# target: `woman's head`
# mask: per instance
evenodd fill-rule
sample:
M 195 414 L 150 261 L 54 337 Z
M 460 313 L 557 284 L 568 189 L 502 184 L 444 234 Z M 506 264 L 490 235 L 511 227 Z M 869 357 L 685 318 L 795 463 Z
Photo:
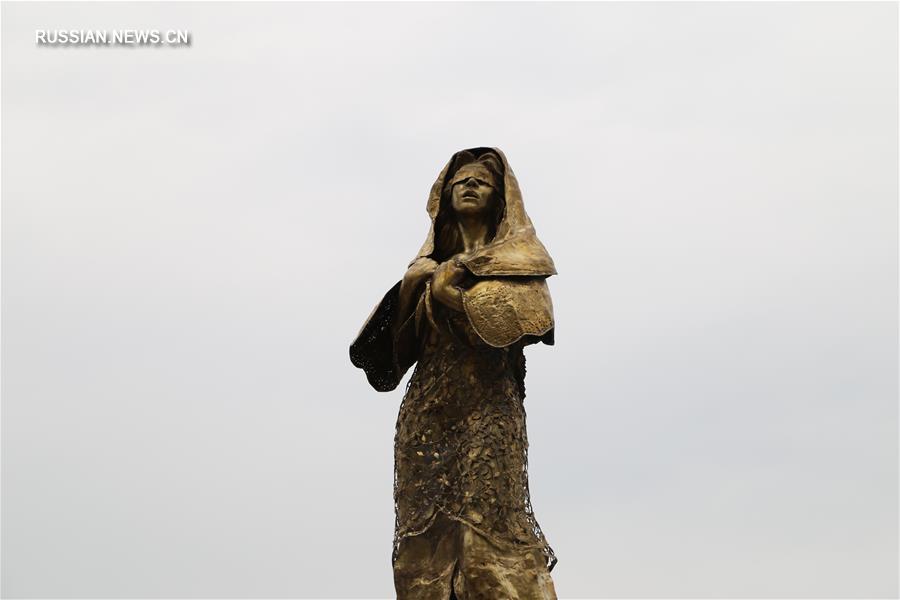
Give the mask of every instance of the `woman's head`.
M 497 180 L 490 171 L 479 163 L 471 163 L 460 168 L 450 182 L 450 207 L 456 216 L 469 218 L 487 214 L 496 198 Z
M 496 154 L 488 150 L 476 157 L 470 152 L 463 152 L 459 154 L 451 174 L 446 179 L 441 198 L 440 209 L 435 224 L 435 258 L 440 261 L 444 260 L 463 250 L 461 238 L 458 229 L 458 222 L 462 219 L 480 219 L 488 226 L 489 242 L 495 234 L 503 214 L 504 202 L 502 162 Z

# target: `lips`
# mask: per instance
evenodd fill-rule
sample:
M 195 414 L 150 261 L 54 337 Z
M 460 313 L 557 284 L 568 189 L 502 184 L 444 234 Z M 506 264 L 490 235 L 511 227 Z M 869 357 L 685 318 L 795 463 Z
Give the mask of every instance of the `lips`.
M 477 200 L 479 196 L 478 195 L 477 193 L 473 192 L 465 192 L 462 194 L 462 198 L 466 199 L 470 199 Z

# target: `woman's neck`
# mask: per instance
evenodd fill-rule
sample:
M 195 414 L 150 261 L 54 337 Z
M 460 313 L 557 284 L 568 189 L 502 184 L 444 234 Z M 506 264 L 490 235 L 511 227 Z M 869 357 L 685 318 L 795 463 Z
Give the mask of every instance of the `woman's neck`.
M 461 236 L 465 253 L 469 254 L 483 247 L 487 242 L 489 231 L 487 223 L 479 216 L 473 216 L 458 218 L 457 226 Z

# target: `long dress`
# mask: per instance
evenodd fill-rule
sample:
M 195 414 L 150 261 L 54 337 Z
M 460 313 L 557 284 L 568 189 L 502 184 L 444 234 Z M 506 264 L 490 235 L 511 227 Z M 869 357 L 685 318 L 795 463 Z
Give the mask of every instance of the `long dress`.
M 555 598 L 549 571 L 557 560 L 533 514 L 528 486 L 526 415 L 524 406 L 525 338 L 501 349 L 487 345 L 472 328 L 465 314 L 429 301 L 427 320 L 419 316 L 419 357 L 400 408 L 395 437 L 395 497 L 396 520 L 393 561 L 398 598 L 443 598 L 441 586 L 455 589 L 456 597 L 542 599 Z M 449 534 L 454 540 L 441 559 L 440 541 Z M 415 536 L 429 541 L 422 544 Z

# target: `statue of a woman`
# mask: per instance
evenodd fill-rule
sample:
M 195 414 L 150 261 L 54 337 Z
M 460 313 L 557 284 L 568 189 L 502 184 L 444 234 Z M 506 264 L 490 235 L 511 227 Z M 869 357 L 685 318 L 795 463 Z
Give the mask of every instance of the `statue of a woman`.
M 401 281 L 394 285 L 377 305 L 350 348 L 351 362 L 365 371 L 369 382 L 378 391 L 394 390 L 412 363 L 417 363 L 400 408 L 395 437 L 395 530 L 392 564 L 398 600 L 441 599 L 556 599 L 550 571 L 557 561 L 534 516 L 528 489 L 526 419 L 524 407 L 525 345 L 541 342 L 552 345 L 554 322 L 546 278 L 556 273 L 553 261 L 537 237 L 524 208 L 517 180 L 499 149 L 475 148 L 456 153 L 438 176 L 426 204 L 431 226 L 426 240 Z

